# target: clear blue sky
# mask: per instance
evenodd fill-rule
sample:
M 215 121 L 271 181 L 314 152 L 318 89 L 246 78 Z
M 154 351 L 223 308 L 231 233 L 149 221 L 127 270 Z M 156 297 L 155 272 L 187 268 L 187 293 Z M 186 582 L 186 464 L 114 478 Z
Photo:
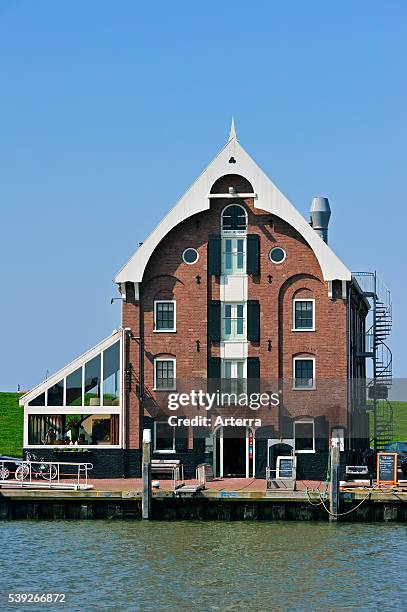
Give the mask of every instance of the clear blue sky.
M 112 282 L 115 273 L 226 141 L 231 114 L 235 114 L 240 142 L 305 216 L 313 195 L 329 196 L 333 210 L 329 243 L 352 270 L 378 270 L 393 291 L 395 317 L 392 343 L 396 376 L 406 376 L 406 227 L 407 3 L 403 1 L 281 2 L 263 1 L 170 1 L 141 2 L 0 0 L 0 197 L 1 349 L 0 390 L 28 389 L 107 335 L 120 324 L 120 303 L 109 304 L 117 289 Z

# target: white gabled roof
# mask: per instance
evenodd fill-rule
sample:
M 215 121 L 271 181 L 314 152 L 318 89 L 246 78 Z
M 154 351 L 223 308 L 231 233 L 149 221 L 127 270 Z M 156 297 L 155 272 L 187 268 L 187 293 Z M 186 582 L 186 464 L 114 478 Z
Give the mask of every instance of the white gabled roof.
M 210 209 L 209 192 L 216 180 L 227 174 L 238 174 L 247 179 L 252 185 L 257 197 L 254 201 L 255 207 L 269 212 L 283 219 L 300 233 L 315 253 L 326 281 L 351 279 L 351 272 L 312 228 L 300 213 L 280 191 L 248 154 L 239 143 L 236 134 L 233 120 L 229 138 L 227 143 L 204 171 L 158 225 L 115 277 L 115 283 L 123 283 L 127 281 L 138 283 L 142 281 L 145 268 L 153 252 L 160 242 L 173 228 L 186 219 L 195 214 Z M 235 163 L 228 163 L 233 156 Z

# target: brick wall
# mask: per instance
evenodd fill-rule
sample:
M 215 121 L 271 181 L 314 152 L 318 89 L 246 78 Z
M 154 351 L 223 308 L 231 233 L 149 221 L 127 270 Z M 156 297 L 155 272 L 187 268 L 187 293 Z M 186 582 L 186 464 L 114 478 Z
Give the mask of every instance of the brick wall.
M 319 264 L 313 252 L 298 232 L 281 219 L 266 212 L 254 208 L 252 199 L 248 199 L 243 203 L 248 211 L 248 233 L 257 233 L 260 238 L 261 256 L 260 276 L 249 277 L 249 299 L 259 300 L 261 305 L 261 335 L 259 344 L 249 344 L 249 356 L 260 357 L 261 377 L 268 380 L 273 388 L 282 387 L 282 407 L 268 415 L 269 421 L 279 433 L 282 417 L 290 419 L 309 415 L 326 417 L 327 433 L 332 426 L 347 426 L 346 387 L 347 367 L 346 322 L 346 302 L 341 298 L 340 285 L 335 288 L 335 299 L 329 300 L 327 283 L 323 279 Z M 156 401 L 160 394 L 153 391 L 153 361 L 156 356 L 176 356 L 177 380 L 206 379 L 208 351 L 207 340 L 207 304 L 209 299 L 219 299 L 219 278 L 207 276 L 207 247 L 209 234 L 220 234 L 220 214 L 225 205 L 230 204 L 230 199 L 213 199 L 209 210 L 193 216 L 169 232 L 156 249 L 146 267 L 140 294 L 140 302 L 136 302 L 129 290 L 127 301 L 123 305 L 123 326 L 131 328 L 135 335 L 139 335 L 139 312 L 141 304 L 145 348 L 144 377 L 147 397 L 144 402 L 144 416 L 155 416 L 158 411 Z M 128 444 L 132 449 L 139 446 L 139 411 L 137 393 L 139 366 L 139 341 L 130 340 L 130 357 L 133 373 L 133 383 L 129 398 Z M 292 357 L 311 355 L 316 357 L 317 391 L 295 391 L 291 390 L 292 372 Z M 292 300 L 294 296 L 314 297 L 316 304 L 316 330 L 312 332 L 292 332 Z M 177 303 L 176 333 L 154 333 L 154 299 L 175 299 Z M 268 253 L 273 246 L 281 246 L 287 253 L 286 260 L 277 266 L 269 260 Z M 195 265 L 188 265 L 182 261 L 182 252 L 189 247 L 197 249 L 200 258 Z M 219 355 L 219 346 L 209 347 L 213 356 Z M 193 449 L 193 442 L 190 435 L 189 448 Z M 197 352 L 196 340 L 201 344 Z

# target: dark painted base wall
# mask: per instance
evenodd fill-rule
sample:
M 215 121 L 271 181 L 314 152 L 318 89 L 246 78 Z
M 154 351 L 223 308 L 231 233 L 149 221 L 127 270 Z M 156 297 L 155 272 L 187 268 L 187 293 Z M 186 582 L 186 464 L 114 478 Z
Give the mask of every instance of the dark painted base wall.
M 137 449 L 122 450 L 118 449 L 92 449 L 91 453 L 82 453 L 78 452 L 68 453 L 55 452 L 51 449 L 44 449 L 34 451 L 36 455 L 46 461 L 87 462 L 93 464 L 93 469 L 90 473 L 90 477 L 97 478 L 116 478 L 141 477 L 141 452 Z M 297 480 L 314 480 L 325 481 L 327 474 L 329 451 L 319 451 L 313 454 L 297 454 Z M 153 453 L 153 459 L 179 459 L 183 466 L 185 479 L 195 478 L 196 472 L 196 466 L 207 461 L 202 444 L 197 444 L 194 449 L 178 448 L 176 453 L 160 454 Z M 265 459 L 256 463 L 256 478 L 265 478 L 265 463 Z M 341 459 L 340 478 L 343 479 L 345 466 L 350 460 L 345 453 L 341 453 Z M 159 474 L 152 478 L 163 479 L 169 477 Z
M 140 469 L 141 455 L 139 450 L 135 449 L 124 450 L 120 449 L 92 449 L 91 453 L 84 453 L 78 452 L 66 453 L 56 452 L 52 449 L 47 449 L 28 450 L 39 457 L 47 461 L 73 462 L 72 463 L 84 462 L 93 464 L 93 468 L 89 473 L 90 478 L 109 478 L 140 477 Z M 24 448 L 24 454 L 28 451 Z

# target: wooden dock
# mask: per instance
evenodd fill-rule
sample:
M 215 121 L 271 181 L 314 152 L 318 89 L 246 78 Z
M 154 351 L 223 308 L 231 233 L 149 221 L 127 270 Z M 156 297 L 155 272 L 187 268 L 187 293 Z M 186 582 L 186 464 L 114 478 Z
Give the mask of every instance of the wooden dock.
M 314 481 L 299 481 L 295 491 L 286 490 L 267 491 L 265 480 L 247 479 L 217 479 L 207 484 L 205 489 L 195 490 L 196 481 L 187 481 L 187 489 L 174 491 L 171 481 L 160 481 L 160 488 L 152 491 L 152 519 L 232 520 L 329 520 L 329 504 L 325 493 L 325 483 Z M 142 479 L 126 479 L 104 480 L 91 480 L 92 489 L 75 491 L 70 490 L 10 488 L 0 488 L 0 519 L 42 518 L 46 519 L 141 518 Z M 338 521 L 407 521 L 407 487 L 370 488 L 354 487 L 341 488 Z

